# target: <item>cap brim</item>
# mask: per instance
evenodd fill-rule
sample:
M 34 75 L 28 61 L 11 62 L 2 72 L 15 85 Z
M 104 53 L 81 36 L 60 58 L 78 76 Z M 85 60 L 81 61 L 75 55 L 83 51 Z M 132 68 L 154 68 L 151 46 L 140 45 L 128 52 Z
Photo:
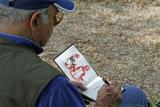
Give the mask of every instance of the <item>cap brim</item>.
M 56 3 L 54 3 L 55 6 L 60 9 L 66 12 L 74 12 L 76 9 L 76 5 L 74 1 L 70 0 L 56 0 Z

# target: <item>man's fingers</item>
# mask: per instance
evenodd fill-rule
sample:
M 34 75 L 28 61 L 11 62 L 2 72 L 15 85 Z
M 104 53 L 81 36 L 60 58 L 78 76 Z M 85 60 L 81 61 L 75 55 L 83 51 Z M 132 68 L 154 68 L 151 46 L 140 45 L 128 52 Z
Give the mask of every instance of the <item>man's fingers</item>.
M 118 86 L 118 81 L 117 83 L 114 79 L 113 82 L 112 80 L 110 85 L 112 85 L 116 87 Z
M 115 95 L 113 99 L 115 100 L 112 102 L 119 102 L 121 99 L 122 95 L 120 93 L 116 95 Z
M 106 91 L 105 89 L 106 93 L 112 93 L 113 102 L 119 101 L 121 98 L 121 90 L 119 85 L 118 82 L 114 81 L 112 81 L 110 85 L 107 87 L 106 86 Z
M 86 87 L 80 82 L 76 81 L 72 81 L 70 82 L 78 88 L 80 88 L 80 89 L 85 91 L 86 89 L 87 91 L 87 87 Z
M 120 93 L 121 91 L 121 87 L 118 82 L 114 81 L 112 81 L 111 84 L 111 86 L 115 87 L 115 90 L 116 88 L 119 92 Z

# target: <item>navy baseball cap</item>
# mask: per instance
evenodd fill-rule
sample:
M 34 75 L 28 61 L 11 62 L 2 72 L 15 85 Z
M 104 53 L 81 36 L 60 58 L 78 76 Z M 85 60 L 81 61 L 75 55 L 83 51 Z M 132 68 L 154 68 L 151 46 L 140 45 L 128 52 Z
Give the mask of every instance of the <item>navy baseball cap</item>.
M 1 3 L 6 6 L 15 8 L 20 9 L 30 10 L 39 9 L 47 8 L 48 6 L 53 5 L 62 10 L 66 12 L 74 12 L 76 8 L 75 2 L 71 0 L 0 0 L 0 4 Z

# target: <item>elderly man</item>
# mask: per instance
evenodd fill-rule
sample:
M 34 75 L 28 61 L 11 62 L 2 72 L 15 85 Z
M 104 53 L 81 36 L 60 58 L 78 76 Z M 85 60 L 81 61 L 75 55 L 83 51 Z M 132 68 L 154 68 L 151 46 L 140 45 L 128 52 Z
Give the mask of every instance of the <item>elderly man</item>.
M 81 96 L 77 90 L 77 88 L 86 89 L 81 83 L 75 81 L 71 83 L 68 79 L 57 70 L 51 66 L 41 60 L 37 55 L 43 52 L 42 46 L 44 46 L 49 39 L 51 35 L 53 27 L 57 25 L 62 19 L 62 15 L 59 9 L 67 12 L 71 12 L 75 11 L 75 3 L 70 0 L 0 0 L 0 107 L 85 107 L 84 101 Z M 140 107 L 147 107 L 148 101 L 144 93 L 139 89 L 133 86 L 127 86 L 125 91 L 121 96 L 121 91 L 120 91 L 116 82 L 112 82 L 109 86 L 105 85 L 99 90 L 97 98 L 95 105 L 97 107 L 111 107 L 115 103 L 122 97 L 121 102 L 121 106 L 124 107 L 128 104 L 132 105 L 135 104 L 144 105 Z M 139 101 L 135 100 L 139 98 Z

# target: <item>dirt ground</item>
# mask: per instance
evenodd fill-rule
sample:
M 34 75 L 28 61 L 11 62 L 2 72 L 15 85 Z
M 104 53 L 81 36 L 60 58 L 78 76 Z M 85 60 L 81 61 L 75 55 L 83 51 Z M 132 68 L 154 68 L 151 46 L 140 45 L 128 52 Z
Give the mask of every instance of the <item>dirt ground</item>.
M 144 90 L 148 96 L 152 101 L 160 97 L 160 34 L 160 10 L 159 1 L 151 3 L 145 4 L 129 3 L 119 2 L 121 1 L 110 2 L 102 0 L 93 2 L 85 0 L 79 3 L 77 10 L 74 14 L 65 14 L 64 20 L 53 30 L 53 34 L 49 42 L 45 48 L 45 52 L 40 55 L 43 59 L 52 65 L 56 67 L 52 60 L 56 56 L 72 43 L 73 43 L 77 46 L 87 59 L 88 61 L 93 67 L 101 76 L 114 79 L 120 82 L 122 85 L 127 84 L 133 84 L 138 86 Z

